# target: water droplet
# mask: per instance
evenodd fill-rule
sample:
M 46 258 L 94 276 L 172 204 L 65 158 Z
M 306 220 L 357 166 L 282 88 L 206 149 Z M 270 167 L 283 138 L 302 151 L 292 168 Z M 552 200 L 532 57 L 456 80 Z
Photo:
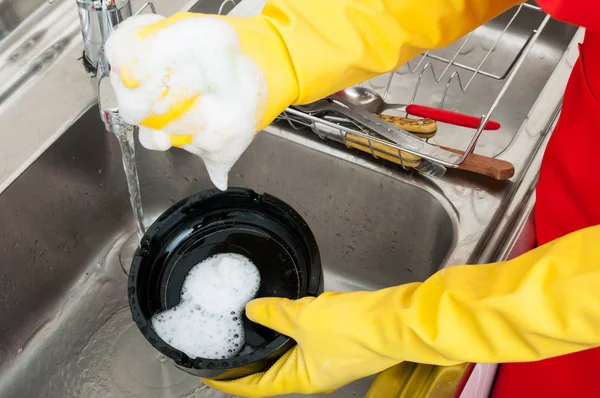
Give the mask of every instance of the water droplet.
M 490 50 L 495 51 L 496 47 L 494 47 L 494 46 L 496 42 L 496 38 L 491 38 L 483 37 L 481 40 L 481 45 L 482 49 L 489 52 Z
M 157 360 L 161 363 L 166 363 L 169 359 L 165 355 L 161 354 L 160 354 L 157 356 Z
M 459 54 L 462 55 L 466 55 L 473 51 L 474 50 L 476 46 L 474 42 L 473 44 L 473 41 L 469 41 L 460 49 Z

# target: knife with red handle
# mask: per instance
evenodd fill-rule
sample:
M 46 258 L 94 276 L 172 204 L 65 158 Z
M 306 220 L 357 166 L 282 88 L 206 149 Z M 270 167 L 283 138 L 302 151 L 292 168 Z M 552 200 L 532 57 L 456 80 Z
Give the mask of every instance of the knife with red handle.
M 481 119 L 477 117 L 447 110 L 414 104 L 405 106 L 405 112 L 411 115 L 435 120 L 435 121 L 464 127 L 477 129 L 480 125 Z M 484 130 L 498 130 L 501 125 L 495 121 L 489 120 L 485 125 Z

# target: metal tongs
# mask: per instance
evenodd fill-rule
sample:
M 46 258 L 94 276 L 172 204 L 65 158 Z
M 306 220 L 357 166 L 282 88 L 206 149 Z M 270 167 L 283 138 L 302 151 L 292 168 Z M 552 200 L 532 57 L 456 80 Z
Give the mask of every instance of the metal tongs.
M 295 109 L 303 113 L 312 114 L 326 112 L 334 112 L 342 115 L 357 125 L 382 136 L 388 139 L 402 148 L 406 152 L 445 166 L 454 168 L 459 166 L 464 160 L 463 156 L 450 152 L 428 143 L 399 128 L 396 126 L 381 119 L 369 112 L 353 105 L 349 102 L 343 99 L 329 97 L 307 105 L 294 106 Z

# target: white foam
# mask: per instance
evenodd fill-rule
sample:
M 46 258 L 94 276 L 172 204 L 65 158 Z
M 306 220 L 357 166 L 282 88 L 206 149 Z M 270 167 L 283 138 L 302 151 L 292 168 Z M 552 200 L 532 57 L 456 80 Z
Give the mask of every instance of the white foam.
M 255 265 L 247 258 L 239 254 L 226 253 L 213 256 L 194 266 L 187 275 L 182 288 L 180 304 L 166 311 L 154 315 L 151 322 L 154 330 L 168 344 L 193 358 L 222 359 L 234 357 L 242 348 L 245 340 L 242 322 L 242 313 L 247 303 L 255 297 L 260 285 L 260 274 Z
M 193 142 L 182 147 L 201 157 L 204 161 L 212 181 L 219 189 L 226 190 L 228 183 L 228 172 L 251 142 L 255 133 L 254 129 L 265 105 L 266 87 L 263 73 L 249 57 L 242 53 L 236 31 L 226 22 L 210 17 L 184 19 L 168 26 L 156 34 L 141 38 L 136 31 L 141 27 L 165 18 L 151 13 L 130 18 L 123 22 L 106 43 L 106 55 L 112 67 L 111 80 L 123 119 L 130 124 L 138 125 L 151 114 L 162 115 L 181 99 L 199 96 L 193 107 L 180 118 L 169 123 L 160 131 L 144 128 L 140 129 L 140 141 L 147 149 L 168 150 L 171 146 L 168 134 L 193 135 Z M 131 71 L 131 75 L 141 84 L 135 88 L 126 88 L 117 73 L 124 65 Z M 165 87 L 169 87 L 168 94 L 163 97 Z

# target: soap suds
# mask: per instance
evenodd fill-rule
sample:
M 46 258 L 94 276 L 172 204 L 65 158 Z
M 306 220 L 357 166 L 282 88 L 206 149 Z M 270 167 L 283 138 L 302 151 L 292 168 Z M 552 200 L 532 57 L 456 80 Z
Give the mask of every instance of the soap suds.
M 173 347 L 183 352 L 191 358 L 224 359 L 233 357 L 243 348 L 245 339 L 242 321 L 242 314 L 246 304 L 256 296 L 260 283 L 260 274 L 255 265 L 247 258 L 239 254 L 226 253 L 213 256 L 194 266 L 187 275 L 182 288 L 181 301 L 177 306 L 152 316 L 152 326 L 161 339 Z
M 252 141 L 257 123 L 264 109 L 266 94 L 266 86 L 263 73 L 251 58 L 242 53 L 237 32 L 226 22 L 210 17 L 193 17 L 177 21 L 163 28 L 156 33 L 144 36 L 138 34 L 139 29 L 165 18 L 151 13 L 130 18 L 123 22 L 107 41 L 105 52 L 111 66 L 111 81 L 123 119 L 130 124 L 141 125 L 150 115 L 163 115 L 182 101 L 197 98 L 186 112 L 158 129 L 140 126 L 140 144 L 149 149 L 165 151 L 172 146 L 170 136 L 193 135 L 192 143 L 181 145 L 185 149 L 201 157 L 215 186 L 222 190 L 227 189 L 229 171 Z M 121 75 L 125 69 L 134 83 L 126 87 Z

